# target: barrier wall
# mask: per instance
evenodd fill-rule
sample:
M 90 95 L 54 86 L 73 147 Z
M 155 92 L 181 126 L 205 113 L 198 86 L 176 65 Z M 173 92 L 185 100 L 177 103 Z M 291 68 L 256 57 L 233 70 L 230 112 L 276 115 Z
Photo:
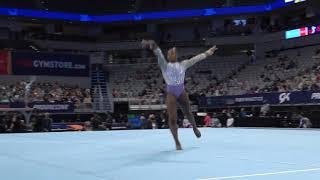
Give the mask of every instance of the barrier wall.
M 229 96 L 225 96 L 209 97 L 204 100 L 206 101 L 200 101 L 200 107 L 215 108 L 231 106 L 251 106 L 267 104 L 276 105 L 286 105 L 309 104 L 320 104 L 320 92 L 304 91 L 298 91 L 300 92 L 277 93 L 271 93 L 251 94 L 245 95 Z
M 72 103 L 64 102 L 33 102 L 28 104 L 28 107 L 34 109 L 34 111 L 41 112 L 60 113 L 70 113 L 74 112 L 75 108 L 75 107 Z M 0 103 L 0 108 L 4 108 L 8 109 L 10 108 L 12 109 L 25 108 L 25 103 L 21 102 L 10 102 L 6 103 Z

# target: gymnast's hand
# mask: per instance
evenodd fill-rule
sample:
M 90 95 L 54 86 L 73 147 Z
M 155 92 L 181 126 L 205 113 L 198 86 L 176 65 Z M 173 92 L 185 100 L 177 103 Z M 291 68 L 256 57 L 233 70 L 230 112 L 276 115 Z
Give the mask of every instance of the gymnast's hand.
M 219 49 L 215 46 L 217 45 L 215 45 L 204 53 L 208 56 L 210 56 L 214 54 L 216 50 L 217 50 Z
M 158 46 L 154 40 L 142 40 L 141 44 L 142 46 L 142 48 L 150 49 L 151 50 L 155 50 Z

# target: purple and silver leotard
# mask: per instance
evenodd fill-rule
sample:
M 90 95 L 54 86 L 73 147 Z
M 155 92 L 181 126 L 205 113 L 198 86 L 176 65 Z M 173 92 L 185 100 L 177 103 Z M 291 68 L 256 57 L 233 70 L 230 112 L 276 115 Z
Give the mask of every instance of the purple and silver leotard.
M 184 91 L 184 86 L 185 74 L 187 69 L 192 66 L 196 63 L 206 58 L 208 56 L 204 53 L 200 54 L 190 59 L 182 61 L 183 62 L 168 63 L 164 57 L 162 52 L 160 48 L 158 48 L 154 50 L 155 55 L 158 57 L 158 63 L 161 69 L 164 79 L 166 83 L 166 91 L 172 95 L 178 98 L 179 98 Z

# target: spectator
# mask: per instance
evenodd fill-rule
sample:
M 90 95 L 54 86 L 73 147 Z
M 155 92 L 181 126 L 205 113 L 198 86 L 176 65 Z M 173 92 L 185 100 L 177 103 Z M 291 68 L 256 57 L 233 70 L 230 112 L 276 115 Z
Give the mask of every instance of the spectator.
M 227 123 L 228 117 L 227 110 L 224 109 L 219 117 L 220 122 L 222 127 L 227 127 Z
M 102 119 L 99 114 L 95 113 L 94 112 L 93 116 L 90 121 L 91 122 L 92 130 L 104 130 L 103 126 L 102 125 L 103 120 Z
M 186 116 L 184 116 L 183 123 L 183 128 L 192 128 L 192 126 L 190 122 L 189 121 Z
M 140 121 L 142 125 L 142 129 L 147 129 L 148 127 L 148 121 L 143 113 L 142 113 L 139 119 L 140 119 Z
M 70 102 L 74 103 L 78 105 L 84 103 L 88 105 L 92 103 L 90 92 L 90 90 L 71 85 L 64 85 L 57 82 L 36 82 L 30 87 L 28 102 L 52 102 L 50 103 L 58 102 Z M 25 84 L 27 83 L 23 81 L 19 81 L 15 83 L 3 83 L 0 86 L 0 102 L 6 103 L 11 102 L 25 102 Z
M 270 109 L 270 104 L 269 104 L 265 102 L 263 106 L 262 106 L 260 110 L 260 114 L 263 116 L 265 116 L 269 113 Z
M 218 128 L 222 127 L 220 120 L 221 119 L 218 119 L 216 114 L 214 113 L 212 116 L 212 127 L 217 127 Z
M 49 113 L 45 113 L 44 116 L 43 120 L 44 130 L 46 132 L 50 132 L 51 131 L 52 121 L 53 121 L 51 117 L 50 119 L 50 114 Z
M 298 118 L 300 123 L 299 124 L 299 128 L 311 128 L 312 126 L 312 124 L 309 118 L 306 117 L 301 114 L 297 116 L 299 117 Z
M 42 126 L 43 127 L 40 115 L 41 114 L 35 113 L 34 114 L 31 118 L 31 121 L 33 125 L 32 124 L 33 130 L 33 132 L 42 132 L 43 130 Z
M 204 119 L 205 128 L 206 127 L 211 127 L 212 125 L 212 119 L 209 113 L 208 112 Z
M 6 116 L 5 114 L 5 116 L 1 116 L 0 119 L 0 133 L 5 133 L 7 129 Z
M 241 108 L 239 115 L 240 118 L 244 118 L 248 117 L 248 116 L 244 108 Z
M 149 122 L 151 123 L 152 129 L 157 129 L 157 125 L 156 118 L 154 114 L 150 114 L 149 117 Z
M 234 125 L 234 118 L 231 112 L 228 112 L 227 114 L 227 118 L 226 127 L 233 127 Z
M 167 113 L 164 109 L 160 115 L 161 122 L 160 125 L 161 128 L 167 128 L 168 127 L 167 118 L 168 120 Z
M 23 119 L 22 115 L 15 113 L 10 117 L 10 118 L 8 122 L 7 123 L 7 127 L 8 127 L 7 131 L 10 132 L 16 132 L 14 133 L 20 132 L 24 132 L 26 127 L 24 123 L 24 119 Z

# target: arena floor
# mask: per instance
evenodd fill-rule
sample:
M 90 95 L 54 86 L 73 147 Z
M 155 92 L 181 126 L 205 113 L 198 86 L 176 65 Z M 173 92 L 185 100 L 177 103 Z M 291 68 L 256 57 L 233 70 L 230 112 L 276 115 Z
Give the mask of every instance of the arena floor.
M 320 180 L 320 142 L 320 131 L 314 130 L 259 129 L 202 129 L 203 138 L 198 140 L 194 137 L 191 129 L 180 129 L 180 137 L 185 151 L 175 152 L 172 140 L 168 130 L 113 131 L 105 132 L 42 133 L 34 134 L 6 134 L 0 135 L 0 171 L 1 179 L 8 180 L 129 180 L 209 180 L 231 179 L 262 180 L 282 180 L 286 179 L 297 180 Z

